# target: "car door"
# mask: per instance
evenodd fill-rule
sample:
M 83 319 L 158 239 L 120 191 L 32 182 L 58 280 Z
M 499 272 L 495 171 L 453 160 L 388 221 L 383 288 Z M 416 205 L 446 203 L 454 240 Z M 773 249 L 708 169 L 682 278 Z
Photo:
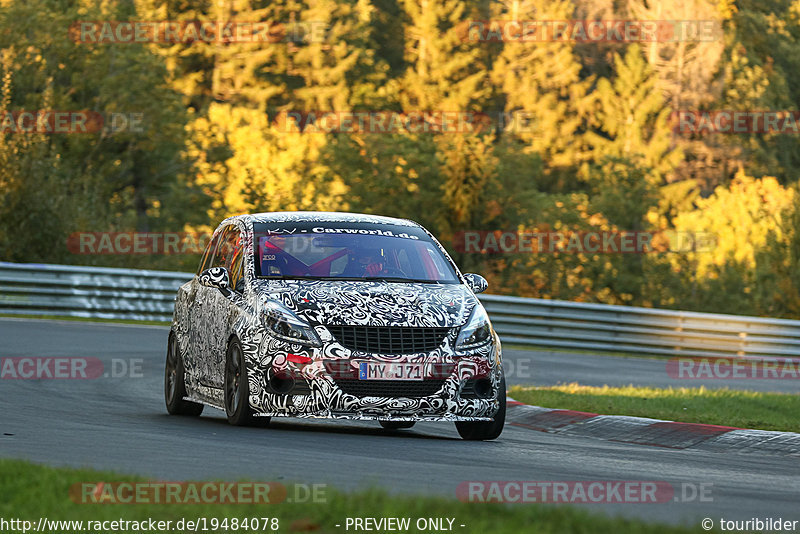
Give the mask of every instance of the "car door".
M 224 310 L 225 306 L 220 297 L 224 298 L 220 290 L 203 286 L 198 283 L 194 305 L 194 318 L 193 322 L 194 334 L 194 360 L 197 379 L 204 385 L 215 387 L 214 364 L 218 357 L 220 332 L 224 326 Z M 213 241 L 212 253 L 203 266 L 204 270 L 213 267 L 225 267 L 226 252 L 225 247 L 231 233 L 237 231 L 234 225 L 228 225 L 218 231 Z
M 214 252 L 222 232 L 218 232 L 206 247 L 196 273 L 187 290 L 185 300 L 187 324 L 185 326 L 187 340 L 185 346 L 181 348 L 186 370 L 194 379 L 200 379 L 200 355 L 201 351 L 198 340 L 201 330 L 199 326 L 203 318 L 203 305 L 206 295 L 205 288 L 199 283 L 198 276 L 206 269 L 210 267 L 213 260 Z
M 206 335 L 208 339 L 208 346 L 206 366 L 207 373 L 205 379 L 209 387 L 222 388 L 224 384 L 224 372 L 227 344 L 232 329 L 237 307 L 241 302 L 244 243 L 242 233 L 236 225 L 231 225 L 225 228 L 215 252 L 213 267 L 224 267 L 228 270 L 232 291 L 227 295 L 220 291 L 207 288 L 210 292 L 207 303 L 207 310 L 213 318 L 208 324 Z

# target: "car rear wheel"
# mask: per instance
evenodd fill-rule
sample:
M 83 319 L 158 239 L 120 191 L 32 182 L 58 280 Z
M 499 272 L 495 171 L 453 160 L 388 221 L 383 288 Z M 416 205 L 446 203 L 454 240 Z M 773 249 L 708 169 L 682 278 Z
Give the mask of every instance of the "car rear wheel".
M 390 430 L 394 430 L 407 429 L 411 428 L 415 425 L 415 421 L 379 421 L 380 425 L 385 429 Z
M 495 416 L 493 421 L 479 421 L 475 422 L 469 421 L 461 421 L 455 423 L 458 432 L 461 437 L 466 440 L 493 440 L 500 436 L 504 427 L 506 411 L 506 388 L 504 376 L 501 380 L 498 396 L 500 406 Z
M 187 395 L 185 387 L 185 372 L 182 360 L 178 348 L 177 339 L 174 332 L 170 332 L 168 343 L 165 368 L 165 380 L 164 385 L 165 401 L 168 413 L 172 415 L 200 416 L 205 405 L 184 400 L 184 397 Z
M 270 417 L 256 417 L 249 403 L 249 387 L 245 362 L 242 347 L 238 339 L 234 338 L 229 343 L 227 348 L 224 381 L 224 402 L 226 414 L 229 422 L 235 426 L 265 425 L 269 423 Z

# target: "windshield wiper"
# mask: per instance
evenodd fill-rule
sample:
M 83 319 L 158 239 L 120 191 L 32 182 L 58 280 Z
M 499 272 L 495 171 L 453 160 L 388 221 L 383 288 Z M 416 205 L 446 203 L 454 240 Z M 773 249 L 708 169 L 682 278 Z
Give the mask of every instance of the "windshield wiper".
M 263 276 L 259 277 L 260 279 L 275 280 L 328 280 L 332 278 L 319 277 L 317 276 L 299 275 L 294 275 L 292 276 Z
M 273 280 L 284 280 L 288 281 L 295 280 L 304 280 L 333 281 L 363 281 L 367 279 L 360 277 L 337 277 L 327 276 L 329 277 L 321 276 L 299 275 L 294 275 L 292 276 L 261 276 L 260 279 Z
M 415 279 L 399 277 L 369 277 L 364 279 L 368 281 L 381 281 L 392 282 L 415 283 L 420 283 L 435 284 L 439 285 L 442 283 L 440 281 L 424 279 Z
M 353 281 L 366 282 L 377 281 L 407 283 L 421 283 L 441 285 L 443 283 L 437 280 L 419 279 L 415 279 L 400 277 L 336 277 L 330 276 L 326 277 L 320 276 L 299 275 L 286 277 L 280 276 L 261 276 L 260 279 L 271 280 L 307 280 L 330 281 Z

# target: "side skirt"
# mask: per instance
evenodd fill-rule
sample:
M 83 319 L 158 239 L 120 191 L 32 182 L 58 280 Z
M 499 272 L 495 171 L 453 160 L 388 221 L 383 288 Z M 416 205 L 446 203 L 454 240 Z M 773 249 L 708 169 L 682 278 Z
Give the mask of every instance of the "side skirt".
M 221 410 L 225 412 L 223 396 L 223 389 L 215 388 L 201 385 L 197 385 L 189 390 L 190 395 L 189 395 L 183 399 L 186 400 L 206 405 Z

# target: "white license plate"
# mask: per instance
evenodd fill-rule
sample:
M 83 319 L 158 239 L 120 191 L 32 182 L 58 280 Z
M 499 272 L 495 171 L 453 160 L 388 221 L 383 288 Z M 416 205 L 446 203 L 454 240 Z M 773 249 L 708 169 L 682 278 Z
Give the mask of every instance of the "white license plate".
M 423 367 L 421 363 L 399 363 L 377 362 L 361 362 L 359 368 L 359 380 L 423 380 Z

